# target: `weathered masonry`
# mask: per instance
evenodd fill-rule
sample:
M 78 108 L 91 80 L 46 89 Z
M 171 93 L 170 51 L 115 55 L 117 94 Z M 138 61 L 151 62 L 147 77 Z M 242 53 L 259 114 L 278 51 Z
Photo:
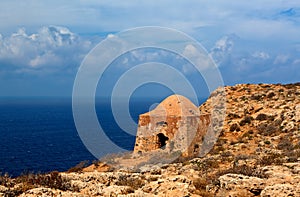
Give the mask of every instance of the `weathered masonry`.
M 183 157 L 192 157 L 198 155 L 201 150 L 201 146 L 203 139 L 203 137 L 206 133 L 210 124 L 210 114 L 201 115 L 198 108 L 188 99 L 180 95 L 172 95 L 163 101 L 153 110 L 139 116 L 139 122 L 134 152 L 137 153 L 142 153 L 157 150 L 162 150 L 171 152 L 174 151 L 181 151 Z

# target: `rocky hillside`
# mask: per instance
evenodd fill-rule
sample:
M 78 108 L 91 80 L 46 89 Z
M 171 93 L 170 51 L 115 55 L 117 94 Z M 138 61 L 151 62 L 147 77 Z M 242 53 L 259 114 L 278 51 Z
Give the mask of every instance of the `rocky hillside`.
M 214 129 L 219 132 L 219 137 L 212 150 L 202 158 L 194 158 L 190 160 L 177 160 L 170 164 L 162 164 L 158 162 L 154 164 L 140 165 L 133 169 L 125 168 L 117 169 L 102 162 L 96 163 L 88 168 L 76 168 L 75 172 L 66 172 L 62 173 L 54 172 L 44 175 L 26 175 L 13 179 L 3 175 L 0 179 L 0 196 L 133 196 L 247 196 L 300 196 L 300 83 L 296 84 L 279 85 L 259 84 L 260 85 L 246 84 L 220 88 L 213 92 L 208 100 L 199 108 L 201 113 L 212 113 L 212 109 L 217 112 L 214 118 L 213 125 Z M 223 124 L 218 123 L 219 115 L 224 112 L 224 120 Z M 126 155 L 127 159 L 133 160 L 137 156 Z

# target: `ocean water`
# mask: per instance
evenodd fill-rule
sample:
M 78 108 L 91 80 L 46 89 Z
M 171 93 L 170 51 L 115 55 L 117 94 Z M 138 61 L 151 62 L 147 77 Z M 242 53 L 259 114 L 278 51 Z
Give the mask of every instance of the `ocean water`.
M 65 171 L 82 161 L 92 161 L 97 159 L 86 149 L 79 137 L 73 120 L 71 99 L 58 99 L 31 98 L 27 99 L 0 99 L 0 172 L 4 173 L 8 173 L 13 176 L 17 176 L 22 173 L 31 172 L 47 172 L 55 170 L 61 171 Z M 96 103 L 96 109 L 99 121 L 104 131 L 109 131 L 108 137 L 116 144 L 127 150 L 133 150 L 135 140 L 135 136 L 128 134 L 121 129 L 114 120 L 111 110 L 110 103 L 106 102 Z M 131 117 L 137 122 L 139 114 L 147 112 L 152 104 L 158 101 L 156 99 L 141 100 L 132 102 L 129 105 Z M 132 130 L 137 130 L 133 125 Z
M 0 102 L 0 172 L 4 173 L 6 172 L 13 176 L 16 176 L 26 172 L 47 172 L 55 170 L 64 171 L 84 160 L 92 161 L 97 159 L 85 148 L 78 135 L 73 119 L 71 99 L 2 99 Z M 110 137 L 119 145 L 129 150 L 133 150 L 134 141 L 134 137 L 122 134 L 122 131 L 115 122 L 110 112 L 110 105 L 106 103 L 101 103 L 96 105 L 98 114 L 102 117 L 100 121 L 105 128 L 110 130 Z M 136 110 L 131 111 L 132 115 L 136 120 L 144 105 L 136 105 Z

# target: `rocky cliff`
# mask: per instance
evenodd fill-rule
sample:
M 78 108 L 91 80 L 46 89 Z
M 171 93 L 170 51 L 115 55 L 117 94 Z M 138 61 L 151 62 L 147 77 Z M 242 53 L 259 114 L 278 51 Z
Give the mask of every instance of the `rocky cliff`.
M 157 162 L 140 163 L 133 168 L 116 168 L 102 162 L 96 163 L 88 168 L 75 170 L 78 172 L 51 173 L 44 175 L 29 175 L 12 179 L 3 175 L 0 180 L 0 196 L 12 196 L 16 195 L 27 196 L 164 196 L 300 196 L 300 83 L 284 85 L 255 84 L 244 84 L 224 87 L 214 91 L 205 103 L 199 107 L 200 115 L 213 112 L 212 119 L 212 125 L 215 131 L 220 131 L 219 137 L 210 152 L 201 158 L 183 159 L 163 164 L 157 159 L 153 159 Z M 142 158 L 129 154 L 112 160 L 117 161 L 126 161 L 127 164 L 135 160 Z M 219 123 L 218 115 L 223 111 L 225 116 L 223 123 Z

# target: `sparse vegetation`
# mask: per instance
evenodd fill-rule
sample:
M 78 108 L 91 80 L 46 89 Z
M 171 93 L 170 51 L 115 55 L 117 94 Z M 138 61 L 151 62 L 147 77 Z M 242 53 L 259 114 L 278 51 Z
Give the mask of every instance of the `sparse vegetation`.
M 251 116 L 246 116 L 240 121 L 239 125 L 242 126 L 247 125 L 245 124 L 250 124 L 253 119 Z
M 276 153 L 271 153 L 269 154 L 265 156 L 264 156 L 258 160 L 258 164 L 263 166 L 272 165 L 280 165 L 284 162 L 283 155 Z
M 236 123 L 235 123 L 231 125 L 229 130 L 232 132 L 235 131 L 240 131 L 240 128 L 238 124 Z
M 273 92 L 271 92 L 267 95 L 267 99 L 268 97 L 269 99 L 274 97 L 275 96 L 277 95 Z
M 1 184 L 2 185 L 8 188 L 5 192 L 3 196 L 16 196 L 22 194 L 22 193 L 34 188 L 40 187 L 44 187 L 48 188 L 57 189 L 64 191 L 78 191 L 78 188 L 74 187 L 70 184 L 70 181 L 65 178 L 62 177 L 57 171 L 53 171 L 53 172 L 46 174 L 36 174 L 30 173 L 24 174 L 18 177 L 14 178 L 9 177 L 7 174 L 0 176 L 0 180 Z
M 263 113 L 259 114 L 258 114 L 256 118 L 256 120 L 263 121 L 263 120 L 267 120 L 268 118 L 269 117 L 265 114 L 261 114 Z
M 127 176 L 125 175 L 121 175 L 118 180 L 117 179 L 116 185 L 123 186 L 128 186 L 132 188 L 133 189 L 132 191 L 133 193 L 135 189 L 136 190 L 140 188 L 145 185 L 145 181 L 144 178 L 146 178 L 142 176 L 136 177 Z
M 279 150 L 283 150 L 288 151 L 293 150 L 294 147 L 291 141 L 286 137 L 285 137 L 281 139 L 277 146 L 277 147 Z
M 197 192 L 196 193 L 201 196 L 206 197 L 211 197 L 215 196 L 211 193 L 207 191 L 206 190 L 206 186 L 210 184 L 210 182 L 205 178 L 198 178 L 194 180 L 193 183 L 195 187 L 197 190 Z
M 220 171 L 215 174 L 219 177 L 225 174 L 230 174 L 228 173 L 237 174 L 241 174 L 243 175 L 256 177 L 261 178 L 267 178 L 266 174 L 262 171 L 256 169 L 258 168 L 256 166 L 250 167 L 252 166 L 242 165 L 240 166 L 234 166 L 228 169 L 221 171 Z
M 272 136 L 276 135 L 276 134 L 279 130 L 279 128 L 272 123 L 261 123 L 261 124 L 257 126 L 258 133 L 265 136 Z
M 241 117 L 240 116 L 234 113 L 229 113 L 228 116 L 228 118 L 232 119 L 236 119 Z

